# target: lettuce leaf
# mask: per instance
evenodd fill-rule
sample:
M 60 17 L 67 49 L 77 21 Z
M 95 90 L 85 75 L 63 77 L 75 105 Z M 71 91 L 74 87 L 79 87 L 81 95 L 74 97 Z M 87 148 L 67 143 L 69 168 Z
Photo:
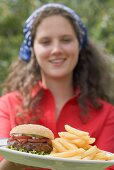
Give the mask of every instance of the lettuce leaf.
M 38 151 L 33 150 L 29 151 L 26 150 L 22 148 L 18 149 L 14 147 L 10 146 L 7 146 L 8 148 L 14 150 L 23 152 L 35 154 L 42 155 L 46 155 L 50 154 L 50 152 Z

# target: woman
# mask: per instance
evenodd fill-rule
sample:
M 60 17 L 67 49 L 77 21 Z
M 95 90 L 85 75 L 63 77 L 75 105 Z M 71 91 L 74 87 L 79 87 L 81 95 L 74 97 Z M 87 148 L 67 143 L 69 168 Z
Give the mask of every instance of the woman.
M 107 98 L 105 87 L 107 75 L 101 58 L 101 54 L 89 39 L 86 28 L 77 14 L 71 9 L 61 4 L 55 3 L 49 3 L 36 10 L 28 19 L 25 24 L 24 30 L 25 38 L 22 44 L 19 55 L 20 58 L 16 61 L 12 67 L 11 71 L 7 80 L 5 81 L 4 88 L 5 95 L 0 98 L 0 122 L 2 122 L 0 128 L 0 137 L 9 137 L 9 133 L 12 128 L 18 124 L 29 123 L 41 124 L 51 129 L 57 138 L 57 133 L 64 130 L 64 125 L 68 124 L 76 128 L 89 132 L 91 136 L 96 138 L 96 144 L 99 148 L 107 151 L 114 152 L 114 147 L 113 143 L 114 139 L 114 135 L 113 131 L 114 127 L 114 107 L 109 103 L 105 101 Z M 6 170 L 15 169 L 22 170 L 25 166 L 16 164 L 3 160 L 1 161 L 0 170 Z

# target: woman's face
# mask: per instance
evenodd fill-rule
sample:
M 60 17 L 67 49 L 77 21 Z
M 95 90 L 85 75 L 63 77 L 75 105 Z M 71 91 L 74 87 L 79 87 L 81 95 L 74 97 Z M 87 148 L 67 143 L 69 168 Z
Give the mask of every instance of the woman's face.
M 41 69 L 41 74 L 43 78 L 62 78 L 68 76 L 72 77 L 72 72 L 78 61 L 79 51 L 79 43 L 74 30 L 73 29 L 73 28 L 68 20 L 62 16 L 58 15 L 53 15 L 55 16 L 50 16 L 44 19 L 43 20 L 40 24 L 37 29 L 36 35 L 33 46 L 34 52 L 39 65 Z

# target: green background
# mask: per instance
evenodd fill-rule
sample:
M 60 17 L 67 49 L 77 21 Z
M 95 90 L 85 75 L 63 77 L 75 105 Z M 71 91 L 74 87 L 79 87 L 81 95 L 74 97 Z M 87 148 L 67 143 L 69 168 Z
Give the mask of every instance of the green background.
M 23 34 L 22 30 L 24 22 L 31 13 L 38 7 L 43 4 L 50 2 L 60 2 L 65 4 L 74 9 L 81 17 L 86 26 L 87 26 L 88 32 L 92 39 L 105 51 L 106 55 L 106 59 L 109 65 L 109 67 L 113 81 L 112 83 L 112 87 L 110 93 L 112 103 L 114 103 L 114 96 L 113 94 L 114 90 L 113 86 L 114 82 L 114 8 L 113 10 L 114 5 L 114 1 L 112 0 L 94 0 L 96 1 L 90 0 L 64 0 L 60 1 L 52 0 L 48 1 L 44 0 L 0 0 L 0 84 L 2 84 L 7 75 L 8 71 L 8 68 L 12 61 L 16 59 L 18 56 L 18 52 L 23 38 Z M 1 90 L 0 93 L 1 95 Z

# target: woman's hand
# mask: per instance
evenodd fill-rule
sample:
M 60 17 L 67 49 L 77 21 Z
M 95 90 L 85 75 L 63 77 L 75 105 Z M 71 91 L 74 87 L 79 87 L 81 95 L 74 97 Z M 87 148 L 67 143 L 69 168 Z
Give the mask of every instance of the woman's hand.
M 0 170 L 13 170 L 13 169 L 16 169 L 16 170 L 24 170 L 25 168 L 34 168 L 34 169 L 37 169 L 35 167 L 30 167 L 30 166 L 29 167 L 25 165 L 22 164 L 18 164 L 13 162 L 11 162 L 4 159 L 4 160 L 3 160 L 0 162 Z M 37 168 L 38 169 L 38 168 Z
M 12 169 L 20 170 L 24 170 L 25 166 L 23 165 L 18 164 L 11 162 L 8 161 L 4 159 L 4 161 L 3 159 L 0 163 L 0 170 L 14 170 Z

